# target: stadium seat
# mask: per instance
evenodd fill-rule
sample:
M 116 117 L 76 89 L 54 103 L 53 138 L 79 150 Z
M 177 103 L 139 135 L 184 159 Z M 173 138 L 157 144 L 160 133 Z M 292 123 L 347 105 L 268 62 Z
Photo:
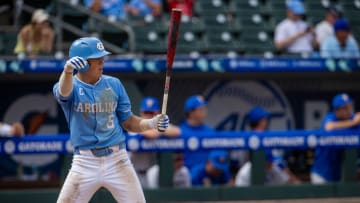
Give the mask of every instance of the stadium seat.
M 270 10 L 268 14 L 270 18 L 275 22 L 272 23 L 276 24 L 278 23 L 285 18 L 286 18 L 286 8 L 285 1 L 276 0 L 272 0 L 268 2 L 268 5 Z
M 237 16 L 236 20 L 237 20 L 239 25 L 241 25 L 241 29 L 244 30 L 245 30 L 250 27 L 256 27 L 268 30 L 272 30 L 273 28 L 269 22 L 268 22 L 267 18 L 259 13 L 245 11 L 241 13 L 243 14 Z
M 80 29 L 83 29 L 83 26 L 86 21 L 87 23 L 88 17 L 88 16 L 79 12 L 75 9 L 71 8 L 72 7 L 63 6 L 63 21 L 71 24 L 75 26 Z
M 134 28 L 135 35 L 136 49 L 137 52 L 153 54 L 162 54 L 166 52 L 166 45 L 164 36 L 153 29 L 151 30 L 142 28 L 138 27 L 140 28 Z
M 206 50 L 205 43 L 205 39 L 200 35 L 190 31 L 186 30 L 187 31 L 180 31 L 178 38 L 177 51 L 179 53 L 190 53 L 194 51 L 198 52 L 200 53 L 205 51 Z M 167 35 L 166 38 L 167 40 Z
M 234 20 L 232 16 L 226 13 L 218 12 L 213 12 L 211 13 L 207 13 L 207 14 L 202 16 L 205 25 L 205 29 L 219 29 L 231 31 L 238 31 L 239 27 L 239 24 Z
M 200 33 L 204 32 L 205 26 L 202 18 L 194 18 L 188 21 L 182 21 L 180 27 L 180 31 L 188 31 L 193 32 L 197 34 L 202 34 Z
M 312 25 L 314 26 L 323 20 L 324 20 L 325 16 L 325 12 L 326 12 L 324 9 L 320 11 L 315 11 L 309 12 L 309 15 L 307 15 L 306 21 Z
M 310 0 L 306 0 L 308 1 L 304 1 L 305 8 L 307 12 L 311 13 L 313 11 L 320 11 L 324 10 L 330 6 L 330 1 L 322 1 L 320 0 L 316 1 Z
M 229 10 L 228 6 L 224 0 L 199 0 L 195 1 L 195 9 L 199 15 L 202 15 L 209 12 L 223 12 L 225 13 L 229 11 Z
M 268 8 L 267 4 L 263 4 L 263 2 L 258 0 L 246 0 L 242 1 L 231 1 L 230 4 L 230 10 L 236 15 L 242 15 L 244 11 L 245 12 L 250 12 L 264 14 L 268 14 L 269 10 L 269 6 Z
M 219 29 L 210 29 L 212 30 L 207 30 L 205 37 L 206 37 L 206 41 L 208 50 L 211 52 L 225 53 L 230 51 L 234 51 L 239 52 L 237 51 L 242 51 L 242 48 L 239 43 L 237 37 L 234 33 L 227 31 Z
M 271 35 L 272 34 L 270 34 L 264 30 L 257 28 L 251 28 L 247 29 L 247 32 L 242 32 L 240 36 L 240 42 L 244 47 L 246 52 L 257 53 L 263 53 L 267 51 L 271 51 L 270 52 L 274 51 L 273 39 Z
M 155 17 L 151 15 L 149 15 L 144 17 L 140 16 L 129 16 L 127 22 L 133 27 L 142 27 L 148 29 L 154 29 L 158 32 L 166 32 L 168 27 L 167 23 L 169 18 L 168 14 L 163 17 Z
M 5 54 L 6 52 L 6 55 L 14 55 L 14 50 L 17 40 L 17 33 L 15 32 L 6 32 L 2 34 L 3 40 L 3 48 Z

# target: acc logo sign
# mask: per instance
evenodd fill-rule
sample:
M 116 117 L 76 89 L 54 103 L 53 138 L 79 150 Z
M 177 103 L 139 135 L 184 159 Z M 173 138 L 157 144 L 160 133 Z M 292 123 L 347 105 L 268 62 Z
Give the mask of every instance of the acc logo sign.
M 97 43 L 97 48 L 99 51 L 103 51 L 104 49 L 104 47 L 102 43 L 100 42 Z
M 260 81 L 219 81 L 221 82 L 216 82 L 209 86 L 204 95 L 206 96 L 208 109 L 208 115 L 206 119 L 206 123 L 217 128 L 219 130 L 231 130 L 236 131 L 248 129 L 246 115 L 254 106 L 261 106 L 271 113 L 269 128 L 272 130 L 286 130 L 294 127 L 294 120 L 291 108 L 284 94 L 276 84 L 270 82 Z

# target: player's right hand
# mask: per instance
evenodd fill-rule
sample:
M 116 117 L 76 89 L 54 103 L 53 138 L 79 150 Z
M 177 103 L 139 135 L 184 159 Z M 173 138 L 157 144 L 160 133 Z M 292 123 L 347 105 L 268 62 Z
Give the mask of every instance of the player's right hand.
M 75 69 L 81 72 L 86 71 L 86 70 L 88 67 L 89 66 L 87 61 L 81 57 L 76 56 L 66 61 L 64 69 L 69 72 L 74 70 Z
M 150 120 L 150 127 L 153 128 L 157 129 L 160 132 L 164 132 L 169 126 L 169 117 L 166 115 L 159 114 L 157 115 Z

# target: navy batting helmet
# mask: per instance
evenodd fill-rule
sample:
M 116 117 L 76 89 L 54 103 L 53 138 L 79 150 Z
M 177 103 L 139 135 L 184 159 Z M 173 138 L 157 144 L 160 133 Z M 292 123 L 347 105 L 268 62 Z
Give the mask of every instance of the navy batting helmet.
M 102 43 L 98 38 L 94 37 L 85 37 L 75 40 L 71 45 L 69 51 L 69 58 L 75 57 L 76 56 L 81 57 L 86 60 L 89 59 L 96 58 L 100 58 L 105 56 L 111 54 L 110 52 L 106 51 Z M 80 71 L 83 72 L 87 71 L 89 67 L 87 67 L 83 70 Z

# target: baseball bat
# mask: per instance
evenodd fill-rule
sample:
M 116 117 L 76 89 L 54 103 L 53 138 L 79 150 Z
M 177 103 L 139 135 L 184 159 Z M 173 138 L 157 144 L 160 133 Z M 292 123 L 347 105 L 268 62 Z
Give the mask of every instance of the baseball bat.
M 167 47 L 167 54 L 166 71 L 166 75 L 164 89 L 162 108 L 161 114 L 165 115 L 166 113 L 167 108 L 168 96 L 170 85 L 170 80 L 173 62 L 176 51 L 176 47 L 178 39 L 179 30 L 181 19 L 182 10 L 180 9 L 172 9 L 171 14 L 170 23 L 168 32 Z

